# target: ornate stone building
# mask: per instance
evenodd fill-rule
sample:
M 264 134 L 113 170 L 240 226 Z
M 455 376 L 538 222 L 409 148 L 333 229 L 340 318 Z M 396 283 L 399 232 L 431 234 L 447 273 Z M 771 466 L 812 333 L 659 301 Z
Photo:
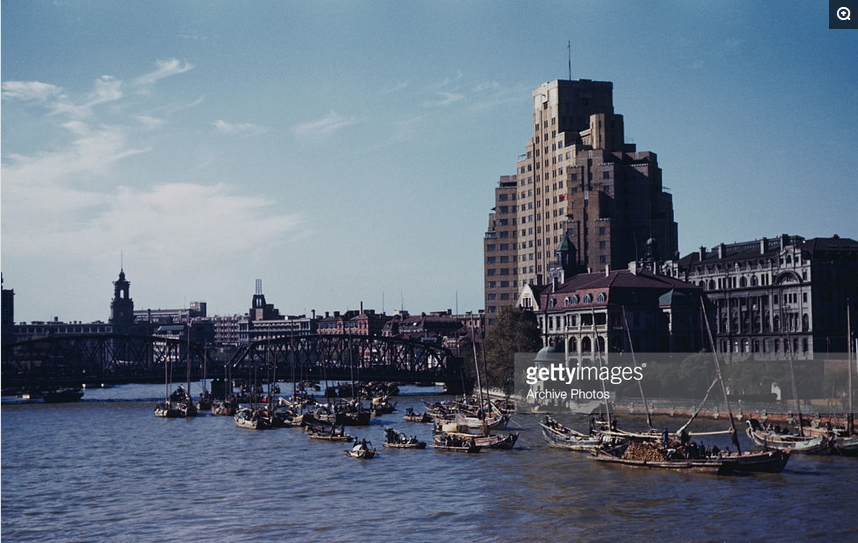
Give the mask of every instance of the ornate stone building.
M 783 235 L 776 238 L 729 244 L 720 244 L 711 251 L 702 246 L 699 251 L 665 264 L 665 271 L 675 277 L 699 285 L 716 307 L 716 319 L 712 324 L 718 351 L 736 359 L 774 360 L 787 358 L 808 359 L 831 353 L 844 353 L 847 349 L 847 304 L 851 305 L 854 316 L 858 310 L 858 241 L 838 237 L 805 239 L 800 236 Z

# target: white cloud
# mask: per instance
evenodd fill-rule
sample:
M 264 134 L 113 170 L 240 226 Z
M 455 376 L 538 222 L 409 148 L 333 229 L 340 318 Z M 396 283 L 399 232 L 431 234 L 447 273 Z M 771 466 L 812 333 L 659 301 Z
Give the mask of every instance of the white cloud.
M 207 262 L 213 258 L 236 258 L 245 251 L 254 251 L 262 247 L 273 247 L 296 230 L 302 223 L 300 216 L 278 214 L 273 211 L 274 202 L 260 197 L 235 195 L 225 184 L 210 186 L 193 183 L 171 183 L 144 189 L 121 187 L 113 194 L 103 212 L 81 227 L 80 236 L 88 239 L 93 249 L 100 245 L 133 247 L 139 258 L 160 260 L 164 262 Z
M 443 107 L 448 106 L 465 98 L 465 94 L 454 92 L 435 92 L 436 99 L 424 102 L 424 105 L 432 107 Z
M 25 101 L 33 100 L 42 102 L 62 95 L 62 88 L 51 84 L 44 83 L 37 81 L 10 81 L 2 83 L 2 98 Z
M 226 135 L 238 135 L 250 137 L 264 133 L 267 131 L 267 127 L 262 126 L 251 123 L 230 123 L 219 119 L 211 123 L 217 132 Z
M 293 133 L 302 137 L 327 137 L 341 129 L 355 124 L 359 122 L 355 117 L 344 117 L 331 110 L 328 115 L 320 119 L 296 125 L 293 129 Z
M 193 65 L 186 61 L 180 61 L 174 58 L 164 60 L 158 60 L 156 63 L 158 69 L 142 76 L 134 81 L 139 85 L 151 85 L 161 79 L 186 72 L 193 69 Z
M 4 255 L 17 260 L 41 259 L 48 255 L 55 262 L 88 260 L 93 263 L 101 260 L 106 250 L 121 248 L 133 252 L 138 261 L 154 262 L 152 273 L 158 273 L 158 267 L 188 264 L 183 269 L 184 277 L 192 277 L 191 270 L 216 258 L 239 258 L 252 252 L 263 253 L 297 234 L 303 222 L 300 215 L 279 213 L 273 201 L 259 196 L 236 194 L 228 184 L 164 183 L 152 186 L 131 186 L 118 176 L 116 165 L 124 158 L 147 151 L 130 146 L 122 129 L 114 127 L 88 129 L 84 123 L 73 121 L 66 127 L 80 137 L 65 149 L 26 156 L 12 154 L 2 166 L 3 206 L 2 220 Z
M 146 115 L 138 115 L 136 118 L 145 128 L 150 129 L 155 129 L 159 128 L 167 122 L 163 119 Z

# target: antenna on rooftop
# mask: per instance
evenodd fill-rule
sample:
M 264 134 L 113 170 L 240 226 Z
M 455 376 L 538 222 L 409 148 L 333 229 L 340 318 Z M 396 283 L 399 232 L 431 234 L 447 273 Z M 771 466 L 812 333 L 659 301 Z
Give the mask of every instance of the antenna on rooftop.
M 568 68 L 569 80 L 572 80 L 571 56 L 571 40 L 569 40 L 567 44 L 568 56 Z

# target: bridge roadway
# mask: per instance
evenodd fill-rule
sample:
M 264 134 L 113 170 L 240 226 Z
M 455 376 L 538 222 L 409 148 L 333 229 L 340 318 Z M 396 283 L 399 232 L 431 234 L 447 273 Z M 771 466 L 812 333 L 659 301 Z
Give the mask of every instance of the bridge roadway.
M 189 361 L 191 380 L 200 380 L 204 373 L 208 378 L 225 377 L 248 380 L 274 379 L 286 382 L 294 380 L 345 381 L 444 382 L 451 394 L 470 389 L 461 359 L 445 348 L 421 342 L 399 338 L 323 334 L 271 338 L 238 346 L 226 363 L 220 349 L 209 348 L 207 353 L 202 345 L 169 338 L 120 334 L 59 335 L 4 344 L 2 350 L 2 394 L 12 394 L 24 391 L 44 391 L 64 387 L 79 387 L 85 384 L 157 383 L 169 378 L 174 382 L 187 380 Z

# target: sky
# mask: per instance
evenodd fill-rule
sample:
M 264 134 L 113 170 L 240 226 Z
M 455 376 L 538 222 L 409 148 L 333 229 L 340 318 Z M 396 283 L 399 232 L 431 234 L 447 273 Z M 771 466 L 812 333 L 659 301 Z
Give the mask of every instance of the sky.
M 858 237 L 856 153 L 858 149 L 858 30 L 828 30 L 828 3 L 816 1 L 773 2 L 717 0 L 589 1 L 225 1 L 2 0 L 2 172 L 0 176 L 0 258 L 5 288 L 15 290 L 15 320 L 107 321 L 117 273 L 124 267 L 136 309 L 185 307 L 194 300 L 207 302 L 209 316 L 247 313 L 259 278 L 268 302 L 291 316 L 366 307 L 385 312 L 477 311 L 483 308 L 483 239 L 500 175 L 510 175 L 532 132 L 531 90 L 547 80 L 571 77 L 614 82 L 614 111 L 624 116 L 627 141 L 656 154 L 673 199 L 682 255 L 704 246 L 788 235 Z

